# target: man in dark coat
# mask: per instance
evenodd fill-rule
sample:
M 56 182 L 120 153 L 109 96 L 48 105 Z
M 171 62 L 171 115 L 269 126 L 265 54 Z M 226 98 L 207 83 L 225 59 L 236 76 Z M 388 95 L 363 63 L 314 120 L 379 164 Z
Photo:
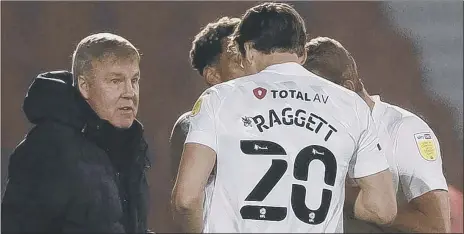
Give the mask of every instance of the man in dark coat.
M 8 182 L 2 203 L 2 233 L 67 233 L 71 232 L 88 233 L 147 233 L 148 188 L 146 175 L 149 164 L 147 156 L 147 145 L 143 137 L 143 127 L 135 118 L 137 113 L 139 100 L 140 56 L 136 48 L 127 40 L 117 35 L 106 33 L 100 33 L 86 37 L 78 44 L 73 57 L 73 74 L 65 71 L 48 72 L 37 76 L 30 87 L 24 102 L 23 109 L 28 119 L 34 126 L 10 157 Z

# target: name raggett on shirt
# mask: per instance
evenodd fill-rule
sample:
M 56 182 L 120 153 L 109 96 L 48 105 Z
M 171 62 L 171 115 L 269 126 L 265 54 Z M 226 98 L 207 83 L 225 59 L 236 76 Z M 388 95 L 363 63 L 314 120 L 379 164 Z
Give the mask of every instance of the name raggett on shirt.
M 278 125 L 295 126 L 305 128 L 313 132 L 318 133 L 325 133 L 324 141 L 328 141 L 333 133 L 333 132 L 337 132 L 336 128 L 329 124 L 326 120 L 319 116 L 313 113 L 310 113 L 301 109 L 297 109 L 295 112 L 291 107 L 287 107 L 278 112 L 279 116 L 274 109 L 269 109 L 266 118 L 262 115 L 257 115 L 251 118 L 259 132 L 263 132 Z

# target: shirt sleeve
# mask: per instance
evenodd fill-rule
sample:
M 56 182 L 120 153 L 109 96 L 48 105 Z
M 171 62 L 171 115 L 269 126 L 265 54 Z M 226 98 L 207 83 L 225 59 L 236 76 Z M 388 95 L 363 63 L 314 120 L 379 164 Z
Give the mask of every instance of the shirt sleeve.
M 395 150 L 394 156 L 396 159 L 401 187 L 408 202 L 415 198 L 433 190 L 448 190 L 447 184 L 442 169 L 442 162 L 439 143 L 436 136 L 427 124 L 417 117 L 407 117 L 399 126 L 394 144 Z
M 369 107 L 364 103 L 359 103 L 359 100 L 356 107 L 361 128 L 361 133 L 357 142 L 357 146 L 356 151 L 352 158 L 348 172 L 349 177 L 354 178 L 359 178 L 371 175 L 385 170 L 389 168 L 385 155 L 384 150 L 390 150 L 382 148 L 379 141 L 378 133 L 371 115 Z
M 210 88 L 203 93 L 198 99 L 194 105 L 191 114 L 189 118 L 190 124 L 189 131 L 185 143 L 196 143 L 201 144 L 207 146 L 213 150 L 217 153 L 217 144 L 216 119 L 215 114 L 219 105 L 219 98 L 216 90 Z

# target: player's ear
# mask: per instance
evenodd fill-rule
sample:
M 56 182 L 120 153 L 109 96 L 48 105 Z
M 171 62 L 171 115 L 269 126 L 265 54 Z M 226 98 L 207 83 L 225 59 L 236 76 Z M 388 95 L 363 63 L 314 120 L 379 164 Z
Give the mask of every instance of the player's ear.
M 245 53 L 245 58 L 249 64 L 252 64 L 253 60 L 255 55 L 254 54 L 255 51 L 252 46 L 252 42 L 246 42 L 244 43 Z
M 221 83 L 221 80 L 219 75 L 215 68 L 208 66 L 204 68 L 203 75 L 205 79 L 207 84 L 211 86 L 213 86 L 217 84 Z
M 355 83 L 351 80 L 345 80 L 342 82 L 342 86 L 352 91 L 355 91 L 356 87 Z
M 78 79 L 78 88 L 82 96 L 87 100 L 89 97 L 89 83 L 86 77 L 82 76 L 79 76 Z

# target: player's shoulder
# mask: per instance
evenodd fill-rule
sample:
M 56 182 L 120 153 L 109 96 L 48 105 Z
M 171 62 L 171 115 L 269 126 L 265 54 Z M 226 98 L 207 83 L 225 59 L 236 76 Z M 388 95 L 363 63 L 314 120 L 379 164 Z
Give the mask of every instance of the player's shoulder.
M 190 123 L 189 118 L 191 115 L 191 111 L 189 111 L 179 116 L 174 125 L 171 132 L 171 139 L 175 132 L 182 132 L 187 133 L 189 129 Z
M 234 91 L 233 90 L 236 85 L 236 81 L 235 80 L 232 80 L 225 82 L 212 86 L 205 90 L 201 96 L 213 96 L 217 98 L 221 99 L 225 96 L 227 96 L 230 92 Z
M 179 116 L 174 126 L 179 126 L 188 125 L 189 123 L 189 116 L 190 116 L 192 112 L 191 111 L 187 111 L 189 112 L 186 112 Z
M 325 92 L 330 95 L 331 100 L 335 101 L 338 106 L 348 106 L 352 109 L 357 111 L 357 112 L 361 111 L 366 113 L 370 112 L 369 106 L 365 102 L 358 94 L 353 91 L 346 88 L 340 85 L 338 85 L 330 81 L 315 74 L 309 72 L 311 75 L 311 85 L 320 87 Z
M 424 131 L 428 131 L 432 132 L 431 128 L 422 118 L 415 114 L 410 111 L 395 105 L 386 103 L 387 108 L 387 112 L 386 116 L 390 119 L 391 125 L 392 128 L 396 128 L 402 131 L 409 131 L 413 132 Z
M 257 74 L 253 74 L 241 77 L 224 82 L 213 86 L 218 92 L 231 92 L 235 90 L 238 87 L 245 85 L 263 77 L 263 73 L 255 73 Z
M 326 79 L 308 71 L 308 75 L 310 79 L 308 79 L 309 83 L 310 81 L 312 86 L 318 86 L 330 92 L 341 96 L 341 98 L 346 98 L 357 101 L 362 100 L 359 96 L 359 95 L 352 91 L 340 85 L 338 85 Z
M 231 94 L 241 87 L 245 86 L 250 83 L 254 82 L 258 77 L 262 77 L 263 76 L 260 72 L 255 74 L 250 75 L 242 77 L 241 77 L 231 80 L 218 84 L 215 85 L 207 89 L 203 94 L 204 95 L 215 95 L 219 100 L 223 100 Z
M 367 104 L 358 94 L 353 91 L 339 85 L 337 85 L 329 81 L 323 80 L 328 82 L 326 84 L 324 81 L 324 88 L 325 92 L 329 94 L 334 106 L 341 108 L 346 114 L 342 115 L 344 119 L 349 117 L 347 116 L 352 116 L 352 118 L 355 118 L 363 124 L 361 125 L 367 124 L 368 118 L 371 114 L 371 109 Z

